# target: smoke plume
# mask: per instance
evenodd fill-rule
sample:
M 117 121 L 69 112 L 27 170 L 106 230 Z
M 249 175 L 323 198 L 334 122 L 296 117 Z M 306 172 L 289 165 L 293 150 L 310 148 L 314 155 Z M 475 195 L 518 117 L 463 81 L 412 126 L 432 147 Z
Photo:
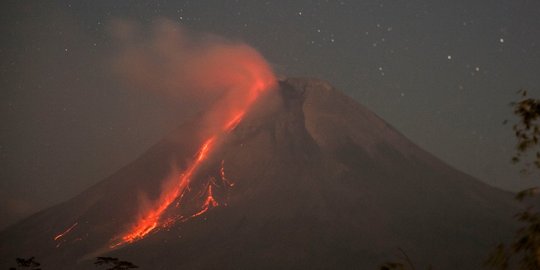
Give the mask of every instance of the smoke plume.
M 275 77 L 270 67 L 263 57 L 253 48 L 241 42 L 228 40 L 219 36 L 207 34 L 194 34 L 175 23 L 169 20 L 162 19 L 157 21 L 150 27 L 146 29 L 127 21 L 117 21 L 113 23 L 112 32 L 118 43 L 118 51 L 113 58 L 113 70 L 132 87 L 145 89 L 163 94 L 178 101 L 180 106 L 194 106 L 206 112 L 207 127 L 217 127 L 238 112 L 238 108 L 244 108 L 258 95 L 258 91 L 267 88 L 274 83 Z

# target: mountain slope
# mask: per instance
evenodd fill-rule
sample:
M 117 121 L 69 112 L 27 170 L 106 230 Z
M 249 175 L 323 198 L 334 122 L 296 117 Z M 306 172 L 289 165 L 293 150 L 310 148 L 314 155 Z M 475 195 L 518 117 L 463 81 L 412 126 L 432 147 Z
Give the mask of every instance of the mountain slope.
M 176 221 L 129 245 L 110 248 L 111 240 L 136 219 L 140 208 L 157 198 L 167 178 L 178 176 L 175 168 L 184 168 L 202 142 L 197 133 L 200 123 L 196 120 L 184 125 L 150 149 L 142 156 L 102 182 L 65 203 L 43 211 L 0 233 L 1 267 L 7 266 L 16 256 L 36 256 L 44 264 L 56 269 L 93 268 L 88 258 L 105 254 L 133 261 L 144 269 L 302 269 L 307 268 L 372 269 L 402 248 L 420 265 L 434 264 L 438 269 L 477 269 L 490 247 L 511 235 L 514 228 L 511 219 L 516 208 L 510 194 L 488 186 L 454 169 L 417 147 L 378 117 L 326 83 L 315 79 L 290 78 L 280 82 L 278 88 L 260 99 L 254 108 L 233 131 L 224 138 L 196 174 L 192 185 L 181 206 L 167 209 L 168 216 Z

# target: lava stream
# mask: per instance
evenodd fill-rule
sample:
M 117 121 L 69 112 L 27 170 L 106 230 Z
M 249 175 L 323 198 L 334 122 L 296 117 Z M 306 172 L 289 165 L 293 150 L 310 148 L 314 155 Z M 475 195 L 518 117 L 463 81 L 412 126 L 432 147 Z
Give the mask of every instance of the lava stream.
M 145 216 L 138 220 L 134 227 L 127 233 L 121 237 L 121 241 L 111 246 L 114 247 L 126 243 L 131 243 L 144 237 L 158 226 L 159 220 L 164 212 L 174 200 L 181 195 L 189 184 L 192 176 L 196 170 L 207 157 L 210 150 L 215 142 L 216 136 L 213 136 L 206 140 L 199 150 L 195 160 L 181 176 L 179 182 L 173 189 L 161 196 L 155 208 L 149 211 Z
M 226 184 L 226 185 L 230 187 L 234 187 L 234 183 L 230 181 L 229 180 L 226 176 L 225 174 L 224 161 L 223 159 L 221 162 L 220 174 L 222 182 Z
M 229 131 L 235 128 L 239 123 L 242 119 L 245 113 L 245 111 L 244 111 L 237 113 L 225 126 L 225 130 Z
M 180 177 L 176 185 L 171 189 L 164 191 L 151 209 L 142 214 L 140 218 L 135 223 L 128 231 L 113 240 L 115 243 L 109 246 L 113 248 L 124 244 L 128 244 L 143 238 L 159 226 L 170 226 L 174 221 L 168 220 L 162 221 L 161 218 L 163 214 L 174 201 L 182 197 L 186 190 L 189 190 L 190 181 L 197 170 L 208 157 L 209 153 L 212 151 L 218 137 L 233 130 L 242 120 L 248 110 L 261 92 L 271 87 L 275 82 L 272 77 L 272 80 L 265 81 L 262 79 L 257 79 L 248 90 L 249 93 L 241 106 L 228 114 L 230 116 L 221 127 L 221 130 L 207 138 L 199 149 L 195 159 Z M 213 197 L 211 184 L 208 184 L 207 197 L 201 208 L 202 210 L 190 216 L 191 217 L 200 216 L 212 207 L 218 206 L 218 202 Z M 221 173 L 224 179 L 224 172 L 222 167 Z
M 75 228 L 78 224 L 78 222 L 76 222 L 68 228 L 66 230 L 59 234 L 54 237 L 54 241 L 56 241 L 60 239 L 66 235 Z
M 212 185 L 210 184 L 208 184 L 207 195 L 207 197 L 204 203 L 203 204 L 202 209 L 198 212 L 192 215 L 190 218 L 196 217 L 201 215 L 208 211 L 211 207 L 215 207 L 219 205 L 219 203 L 214 199 L 212 191 Z

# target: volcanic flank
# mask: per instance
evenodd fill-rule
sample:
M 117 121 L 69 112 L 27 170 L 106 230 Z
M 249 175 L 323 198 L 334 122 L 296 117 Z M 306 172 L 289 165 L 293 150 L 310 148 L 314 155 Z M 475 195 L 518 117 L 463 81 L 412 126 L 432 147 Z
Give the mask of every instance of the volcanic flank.
M 196 119 L 183 125 L 118 172 L 69 201 L 36 214 L 0 234 L 1 267 L 7 268 L 15 257 L 36 256 L 46 269 L 93 269 L 92 256 L 112 256 L 132 261 L 144 269 L 374 269 L 401 248 L 421 266 L 431 264 L 440 269 L 477 269 L 491 247 L 510 236 L 514 228 L 511 219 L 516 208 L 509 194 L 488 186 L 450 167 L 416 146 L 371 112 L 322 81 L 313 79 L 289 78 L 262 94 L 245 114 L 225 127 L 222 135 L 211 140 L 194 135 L 206 122 Z M 163 191 L 177 188 L 176 180 L 189 174 L 190 180 L 181 192 L 174 192 L 156 218 L 148 215 L 163 198 Z M 132 236 L 127 237 L 142 220 L 151 221 Z M 195 170 L 189 173 L 190 164 L 205 159 Z M 205 152 L 204 144 L 211 144 L 213 151 Z

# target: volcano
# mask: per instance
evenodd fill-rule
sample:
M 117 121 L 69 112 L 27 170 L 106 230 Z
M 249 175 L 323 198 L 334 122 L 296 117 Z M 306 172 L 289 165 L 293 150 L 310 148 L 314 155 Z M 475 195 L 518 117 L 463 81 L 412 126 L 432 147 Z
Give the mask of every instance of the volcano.
M 489 186 L 449 166 L 418 147 L 377 116 L 324 81 L 302 78 L 287 78 L 261 96 L 242 119 L 230 125 L 228 133 L 209 142 L 197 135 L 203 122 L 196 119 L 184 124 L 148 150 L 143 155 L 108 178 L 66 202 L 42 211 L 0 233 L 1 267 L 6 268 L 18 257 L 35 256 L 46 269 L 95 269 L 91 262 L 95 256 L 111 256 L 134 262 L 142 269 L 374 269 L 404 249 L 419 267 L 430 264 L 439 269 L 477 269 L 495 243 L 511 238 L 515 227 L 511 216 L 518 211 L 511 194 Z M 191 165 L 198 160 L 205 160 L 194 170 L 189 172 L 190 181 L 182 192 L 174 192 L 157 214 L 155 205 L 165 191 L 175 188 L 174 179 L 185 177 Z M 206 151 L 204 146 L 213 146 L 212 151 Z

